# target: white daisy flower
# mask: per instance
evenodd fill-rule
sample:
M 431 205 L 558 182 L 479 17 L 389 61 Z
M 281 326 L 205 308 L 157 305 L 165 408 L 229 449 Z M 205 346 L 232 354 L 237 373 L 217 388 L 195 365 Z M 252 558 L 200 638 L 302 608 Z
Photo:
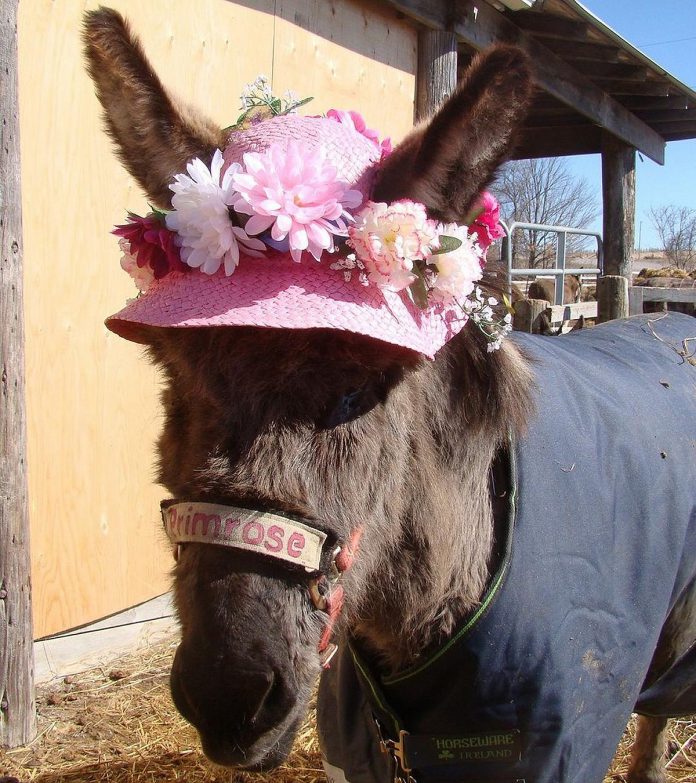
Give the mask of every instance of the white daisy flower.
M 173 193 L 172 202 L 173 211 L 166 215 L 166 226 L 179 235 L 182 262 L 209 275 L 215 274 L 222 265 L 226 275 L 231 275 L 237 267 L 240 255 L 240 246 L 246 255 L 261 257 L 267 248 L 262 241 L 249 237 L 244 229 L 232 223 L 229 208 L 237 196 L 232 177 L 241 170 L 240 164 L 232 164 L 221 178 L 224 161 L 220 150 L 215 150 L 210 169 L 199 159 L 195 159 L 186 166 L 188 174 L 178 174 L 170 187 Z

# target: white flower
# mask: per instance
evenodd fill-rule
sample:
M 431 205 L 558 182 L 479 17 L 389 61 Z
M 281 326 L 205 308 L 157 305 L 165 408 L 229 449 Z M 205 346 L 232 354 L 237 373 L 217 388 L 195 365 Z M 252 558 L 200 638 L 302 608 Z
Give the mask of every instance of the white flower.
M 461 241 L 461 245 L 453 251 L 434 255 L 427 259 L 429 265 L 436 267 L 437 272 L 431 283 L 433 300 L 448 304 L 454 301 L 462 301 L 474 291 L 475 282 L 482 277 L 482 272 L 480 260 L 480 250 L 474 240 L 469 236 L 467 227 L 454 224 L 438 225 L 438 235 L 453 237 Z
M 127 240 L 123 238 L 119 240 L 119 246 L 124 254 L 120 260 L 120 264 L 123 270 L 127 272 L 133 279 L 138 290 L 145 294 L 154 280 L 154 274 L 152 269 L 148 264 L 141 267 L 138 266 L 136 257 L 130 253 L 130 244 Z
M 178 174 L 170 187 L 174 194 L 172 198 L 173 211 L 166 215 L 166 226 L 178 234 L 181 247 L 181 259 L 190 266 L 210 275 L 214 274 L 223 264 L 226 276 L 232 275 L 238 263 L 241 245 L 246 255 L 259 256 L 267 249 L 262 241 L 249 237 L 243 228 L 233 225 L 228 208 L 237 196 L 233 183 L 233 175 L 242 169 L 238 164 L 232 164 L 221 179 L 221 173 L 224 162 L 221 150 L 215 150 L 210 169 L 199 159 L 195 159 L 187 165 L 187 174 Z

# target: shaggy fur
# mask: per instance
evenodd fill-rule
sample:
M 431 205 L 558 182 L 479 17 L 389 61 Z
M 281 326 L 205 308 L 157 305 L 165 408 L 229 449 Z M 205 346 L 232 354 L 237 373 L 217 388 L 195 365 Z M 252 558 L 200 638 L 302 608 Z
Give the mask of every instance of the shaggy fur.
M 532 90 L 531 65 L 522 51 L 512 46 L 499 46 L 475 57 L 462 80 L 452 95 L 432 118 L 424 122 L 409 135 L 388 160 L 390 164 L 380 173 L 375 186 L 375 201 L 390 201 L 400 198 L 409 198 L 427 204 L 431 213 L 445 222 L 456 222 L 464 219 L 481 191 L 489 184 L 500 164 L 508 157 L 514 145 L 517 132 L 526 113 Z
M 137 180 L 154 204 L 162 208 L 169 208 L 171 194 L 168 185 L 193 157 L 199 157 L 208 163 L 215 148 L 224 145 L 226 136 L 221 129 L 186 106 L 174 101 L 165 90 L 146 57 L 138 40 L 130 31 L 128 24 L 116 11 L 103 7 L 85 14 L 83 37 L 88 70 L 96 86 L 97 95 L 103 107 L 107 132 L 115 143 L 121 160 L 131 175 Z
M 159 479 L 173 497 L 276 510 L 306 519 L 327 532 L 329 543 L 344 541 L 358 525 L 364 530 L 357 561 L 344 578 L 347 600 L 342 620 L 363 642 L 386 673 L 403 668 L 438 642 L 477 604 L 496 563 L 489 475 L 495 455 L 511 431 L 520 431 L 528 414 L 531 377 L 526 361 L 511 344 L 490 355 L 481 334 L 471 323 L 430 362 L 407 351 L 342 332 L 245 328 L 143 329 L 141 337 L 164 376 L 165 427 L 159 442 Z M 281 762 L 305 712 L 319 668 L 316 651 L 322 624 L 299 577 L 244 553 L 191 543 L 183 548 L 173 576 L 183 639 L 172 670 L 172 692 L 178 708 L 198 729 L 207 755 L 219 763 L 256 770 Z M 530 65 L 521 51 L 502 45 L 475 59 L 460 87 L 428 124 L 420 127 L 384 162 L 375 197 L 386 200 L 409 197 L 423 202 L 434 217 L 461 221 L 508 151 L 525 114 L 532 88 Z M 107 127 L 125 164 L 159 206 L 169 204 L 168 184 L 194 155 L 207 160 L 225 138 L 211 123 L 181 112 L 166 93 L 119 14 L 103 8 L 86 16 L 84 36 L 88 66 L 105 112 Z
M 181 331 L 152 330 L 153 356 L 167 374 L 165 430 L 160 442 L 160 481 L 177 497 L 192 497 L 276 509 L 315 520 L 343 541 L 364 519 L 365 528 L 360 557 L 349 577 L 347 616 L 390 668 L 398 669 L 450 632 L 454 624 L 475 605 L 486 584 L 492 541 L 488 472 L 494 453 L 511 428 L 520 428 L 528 412 L 529 373 L 514 348 L 490 355 L 474 329 L 445 348 L 434 364 L 348 334 L 223 329 Z M 344 397 L 357 391 L 363 414 L 333 427 L 325 426 Z

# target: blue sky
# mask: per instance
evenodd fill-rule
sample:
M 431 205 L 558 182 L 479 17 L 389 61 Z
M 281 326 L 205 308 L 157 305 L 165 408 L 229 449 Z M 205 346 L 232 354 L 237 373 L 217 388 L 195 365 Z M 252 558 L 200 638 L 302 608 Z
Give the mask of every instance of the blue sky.
M 690 0 L 604 0 L 581 0 L 584 6 L 628 41 L 689 87 L 696 90 L 696 0 Z M 636 247 L 640 236 L 642 248 L 659 246 L 659 241 L 647 215 L 650 207 L 671 204 L 696 208 L 696 140 L 671 142 L 667 144 L 665 166 L 660 166 L 648 159 L 637 155 L 637 171 Z M 601 163 L 599 155 L 572 156 L 566 159 L 574 173 L 587 179 L 601 202 Z M 601 230 L 601 217 L 596 226 Z

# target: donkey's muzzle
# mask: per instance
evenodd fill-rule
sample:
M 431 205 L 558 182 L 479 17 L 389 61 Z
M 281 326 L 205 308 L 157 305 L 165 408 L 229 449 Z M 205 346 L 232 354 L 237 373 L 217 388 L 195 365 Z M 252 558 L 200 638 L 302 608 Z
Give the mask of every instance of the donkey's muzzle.
M 262 664 L 257 668 L 249 666 L 241 667 L 228 657 L 210 660 L 182 644 L 178 648 L 172 667 L 170 684 L 173 700 L 178 711 L 198 730 L 205 755 L 212 761 L 223 766 L 262 769 L 270 768 L 282 762 L 289 751 L 292 739 L 290 734 L 287 750 L 283 747 L 282 736 L 286 732 L 278 729 L 287 723 L 287 718 L 295 706 L 297 700 L 285 684 L 281 676 L 270 669 L 264 669 Z

